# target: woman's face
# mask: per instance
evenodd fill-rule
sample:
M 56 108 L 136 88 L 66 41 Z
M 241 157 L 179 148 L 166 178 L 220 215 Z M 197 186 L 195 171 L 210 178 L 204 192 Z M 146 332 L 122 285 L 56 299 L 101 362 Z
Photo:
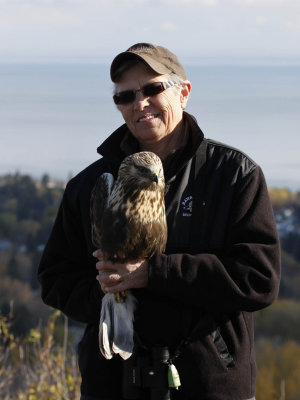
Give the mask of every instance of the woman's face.
M 183 109 L 187 101 L 189 90 L 184 89 L 178 90 L 178 87 L 172 87 L 165 90 L 161 93 L 150 97 L 145 97 L 141 91 L 137 92 L 135 100 L 131 103 L 122 105 L 117 105 L 129 129 L 133 135 L 139 142 L 142 148 L 147 148 L 147 144 L 152 145 L 159 142 L 164 138 L 174 132 L 182 120 L 183 113 Z M 165 82 L 169 80 L 167 75 L 158 75 L 144 64 L 137 64 L 122 74 L 121 79 L 116 85 L 116 92 L 128 90 L 137 90 L 152 82 Z M 187 96 L 184 92 L 188 91 Z

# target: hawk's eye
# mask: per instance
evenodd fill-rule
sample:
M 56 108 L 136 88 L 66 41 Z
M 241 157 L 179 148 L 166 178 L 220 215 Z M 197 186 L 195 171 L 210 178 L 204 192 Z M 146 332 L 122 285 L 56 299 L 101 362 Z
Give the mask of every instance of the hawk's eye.
M 137 165 L 136 167 L 139 172 L 143 174 L 147 174 L 149 171 L 149 169 L 148 168 L 143 166 Z

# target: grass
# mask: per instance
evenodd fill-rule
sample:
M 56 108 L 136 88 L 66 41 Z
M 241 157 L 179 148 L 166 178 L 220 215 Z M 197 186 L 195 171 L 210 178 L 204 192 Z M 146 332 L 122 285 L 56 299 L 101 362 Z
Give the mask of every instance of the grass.
M 0 315 L 0 400 L 7 400 L 11 399 L 22 400 L 79 400 L 80 396 L 80 376 L 77 364 L 75 352 L 71 349 L 68 349 L 68 325 L 66 317 L 64 317 L 64 331 L 62 345 L 55 338 L 55 331 L 58 317 L 62 314 L 56 310 L 51 316 L 45 328 L 32 329 L 26 337 L 22 338 L 15 338 L 10 329 L 13 318 Z

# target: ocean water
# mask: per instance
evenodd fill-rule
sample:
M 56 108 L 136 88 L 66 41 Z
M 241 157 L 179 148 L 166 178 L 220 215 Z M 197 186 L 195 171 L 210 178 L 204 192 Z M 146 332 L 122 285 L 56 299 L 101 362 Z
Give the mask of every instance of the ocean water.
M 0 64 L 0 175 L 11 172 L 29 173 L 37 177 L 47 172 L 52 177 L 65 180 L 68 176 L 73 175 L 98 158 L 96 151 L 98 145 L 123 122 L 121 116 L 113 104 L 111 97 L 113 88 L 109 78 L 109 66 L 93 64 Z M 198 122 L 206 137 L 215 139 L 241 149 L 262 166 L 269 186 L 284 186 L 294 190 L 300 190 L 300 66 L 186 66 L 187 73 L 192 84 L 192 90 L 187 110 L 197 118 Z

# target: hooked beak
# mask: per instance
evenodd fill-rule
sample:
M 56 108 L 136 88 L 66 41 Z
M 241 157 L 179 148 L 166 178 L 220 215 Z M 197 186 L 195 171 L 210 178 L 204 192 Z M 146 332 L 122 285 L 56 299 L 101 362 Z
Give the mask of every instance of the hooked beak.
M 156 174 L 152 174 L 152 178 L 151 176 L 152 179 L 151 180 L 156 183 L 158 184 L 158 176 Z

